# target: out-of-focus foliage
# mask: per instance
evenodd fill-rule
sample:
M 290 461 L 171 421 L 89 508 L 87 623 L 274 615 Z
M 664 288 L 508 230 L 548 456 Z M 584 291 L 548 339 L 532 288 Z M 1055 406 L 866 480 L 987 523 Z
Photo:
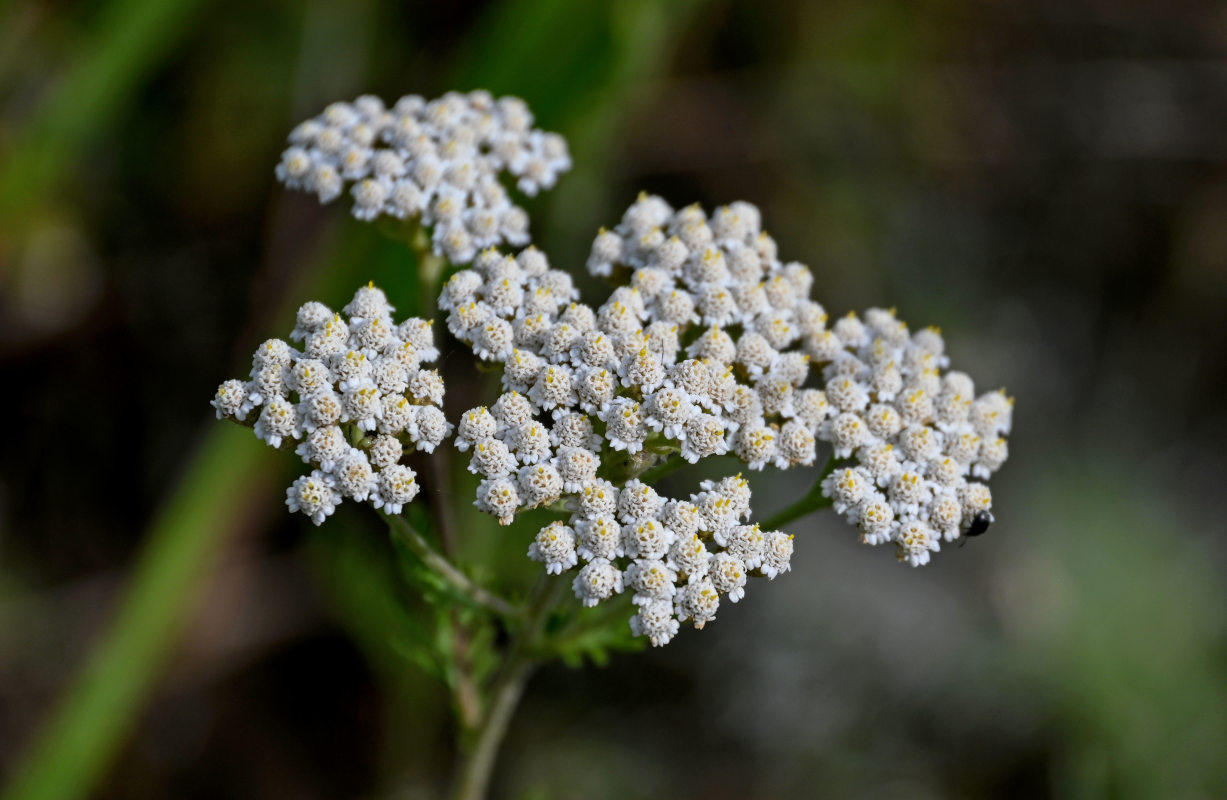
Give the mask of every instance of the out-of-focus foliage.
M 11 0 L 0 9 L 0 320 L 8 430 L 0 466 L 0 780 L 11 774 L 40 720 L 110 620 L 139 547 L 208 414 L 207 399 L 257 341 L 282 331 L 303 294 L 334 303 L 373 278 L 405 309 L 417 307 L 410 254 L 372 229 L 275 187 L 271 171 L 290 126 L 338 98 L 483 87 L 525 96 L 545 126 L 569 136 L 577 168 L 550 194 L 528 202 L 535 235 L 556 265 L 579 268 L 593 234 L 642 188 L 710 207 L 739 197 L 758 203 L 783 255 L 810 263 L 829 312 L 891 304 L 913 325 L 940 324 L 954 362 L 986 387 L 1005 384 L 1018 399 L 1012 458 L 993 484 L 999 521 L 988 534 L 918 570 L 902 568 L 828 516 L 800 523 L 793 574 L 720 614 L 720 625 L 653 654 L 622 654 L 622 642 L 590 642 L 578 613 L 570 661 L 537 675 L 495 781 L 501 797 L 1212 796 L 1227 794 L 1219 754 L 1227 747 L 1224 534 L 1218 489 L 1227 473 L 1227 321 L 1227 18 L 1216 5 L 1062 3 L 747 2 L 590 4 L 543 0 L 467 3 L 150 4 L 134 0 L 76 6 Z M 345 513 L 308 533 L 275 508 L 296 466 L 281 459 L 258 482 L 199 504 L 244 511 L 171 665 L 95 793 L 102 797 L 418 796 L 441 786 L 450 765 L 451 699 L 430 680 L 406 622 L 393 549 L 363 515 Z M 535 571 L 518 542 L 475 513 L 461 515 L 465 563 L 498 565 L 479 579 L 509 594 L 526 590 Z M 755 481 L 755 494 L 781 506 L 807 488 L 804 476 Z M 444 366 L 456 408 L 483 385 L 460 358 Z

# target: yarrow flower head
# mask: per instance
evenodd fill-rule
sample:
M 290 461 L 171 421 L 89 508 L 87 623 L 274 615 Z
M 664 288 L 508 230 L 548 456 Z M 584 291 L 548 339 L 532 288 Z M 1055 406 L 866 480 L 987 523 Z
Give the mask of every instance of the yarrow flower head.
M 609 447 L 632 456 L 672 452 L 692 463 L 730 451 L 753 470 L 813 466 L 819 441 L 831 444 L 835 459 L 857 461 L 827 478 L 823 491 L 869 543 L 896 543 L 901 561 L 923 565 L 940 544 L 966 533 L 977 518 L 991 520 L 988 486 L 967 478 L 986 478 L 1005 461 L 1010 405 L 1000 392 L 974 398 L 970 377 L 945 372 L 944 343 L 935 328 L 912 333 L 890 312 L 871 310 L 864 321 L 850 314 L 829 327 L 824 307 L 810 298 L 814 277 L 803 263 L 782 262 L 755 206 L 738 201 L 709 215 L 697 205 L 676 210 L 659 197 L 641 195 L 614 228 L 599 231 L 587 264 L 591 274 L 612 278 L 616 287 L 598 308 L 581 303 L 568 273 L 551 268 L 544 254 L 531 247 L 514 257 L 489 250 L 449 279 L 440 299 L 451 332 L 484 359 L 503 364 L 502 382 L 519 413 L 493 434 L 523 466 L 548 462 L 569 475 L 523 473 L 512 504 L 507 494 L 490 495 L 491 486 L 505 487 L 508 477 L 473 462 L 485 478 L 476 504 L 509 525 L 518 509 L 553 504 L 584 479 L 578 465 L 600 465 L 599 452 L 581 460 L 571 451 L 562 464 L 540 434 L 556 419 L 583 419 Z
M 371 284 L 360 289 L 340 314 L 316 302 L 301 306 L 291 339 L 302 343 L 300 350 L 283 340 L 270 339 L 255 351 L 249 380 L 227 380 L 220 385 L 212 401 L 217 417 L 251 424 L 257 437 L 274 447 L 287 448 L 295 442 L 295 452 L 314 469 L 287 488 L 287 504 L 291 511 L 301 511 L 319 525 L 347 497 L 397 515 L 420 491 L 415 471 L 400 462 L 413 449 L 432 452 L 453 432 L 440 407 L 445 389 L 441 377 L 426 366 L 438 357 L 430 321 L 414 318 L 394 323 L 392 307 L 381 290 Z
M 389 108 L 378 98 L 367 94 L 349 103 L 333 103 L 319 115 L 294 127 L 276 170 L 277 179 L 290 188 L 313 192 L 323 204 L 331 202 L 349 190 L 354 217 L 368 221 L 384 215 L 403 220 L 416 219 L 433 228 L 433 250 L 456 264 L 469 262 L 480 248 L 503 243 L 522 245 L 529 241 L 528 215 L 511 201 L 499 178 L 504 172 L 515 179 L 517 188 L 529 197 L 553 187 L 559 175 L 570 169 L 571 159 L 563 137 L 533 128 L 533 116 L 524 101 L 514 97 L 495 98 L 484 90 L 464 94 L 453 92 L 431 101 L 415 95 L 404 96 Z
M 992 495 L 985 481 L 1002 466 L 1008 455 L 1007 437 L 1011 430 L 1013 401 L 1002 390 L 976 394 L 972 379 L 963 372 L 949 371 L 940 330 L 928 328 L 913 332 L 891 311 L 875 308 L 865 312 L 863 320 L 852 313 L 833 326 L 830 348 L 822 354 L 825 396 L 834 411 L 817 430 L 818 438 L 831 444 L 842 465 L 826 477 L 821 488 L 839 514 L 860 529 L 862 541 L 872 545 L 894 543 L 899 560 L 915 566 L 927 563 L 942 541 L 949 542 L 991 521 Z
M 442 409 L 446 386 L 430 364 L 440 358 L 431 319 L 396 320 L 385 293 L 368 283 L 338 312 L 316 301 L 303 304 L 287 340 L 270 339 L 256 349 L 248 377 L 222 382 L 211 401 L 218 417 L 246 424 L 268 446 L 293 450 L 308 465 L 285 491 L 285 505 L 320 526 L 346 499 L 383 511 L 404 563 L 397 574 L 422 593 L 412 658 L 456 665 L 479 705 L 519 696 L 528 673 L 523 658 L 543 653 L 599 661 L 629 634 L 656 647 L 670 643 L 685 624 L 701 630 L 750 590 L 791 570 L 795 537 L 777 528 L 827 505 L 855 527 L 866 545 L 892 544 L 899 562 L 924 565 L 945 541 L 982 534 L 993 520 L 988 480 L 1008 458 L 1013 402 L 1002 391 L 977 394 L 970 376 L 952 370 L 938 329 L 911 330 L 891 311 L 872 309 L 831 321 L 812 295 L 815 275 L 801 262 L 783 260 L 755 205 L 739 201 L 708 211 L 697 205 L 679 208 L 644 193 L 592 241 L 585 268 L 611 285 L 600 302 L 584 303 L 570 273 L 556 268 L 530 242 L 528 215 L 508 195 L 512 184 L 528 197 L 551 187 L 572 164 L 562 136 L 537 130 L 525 102 L 478 91 L 430 100 L 408 95 L 389 107 L 372 95 L 333 105 L 295 128 L 275 172 L 279 182 L 329 203 L 348 193 L 352 215 L 408 240 L 417 253 L 418 284 L 432 287 L 447 274 L 436 301 L 450 335 L 500 377 L 501 389 L 456 419 L 454 445 L 476 478 L 474 505 L 508 527 L 519 519 L 536 532 L 518 545 L 545 574 L 524 603 L 514 602 L 452 562 L 450 471 L 440 456 L 428 514 L 403 514 L 422 489 L 406 458 L 414 451 L 433 452 L 454 432 Z M 739 459 L 747 472 L 815 466 L 820 449 L 826 465 L 803 497 L 761 523 L 755 521 L 750 483 L 741 473 L 700 481 L 696 491 L 680 497 L 657 482 L 668 472 L 718 456 Z M 569 585 L 577 606 L 569 613 L 555 613 L 556 590 Z M 479 758 L 461 763 L 462 784 L 482 795 L 482 778 L 469 785 Z M 479 659 L 454 659 L 457 637 L 478 644 Z M 507 646 L 486 635 L 506 630 Z

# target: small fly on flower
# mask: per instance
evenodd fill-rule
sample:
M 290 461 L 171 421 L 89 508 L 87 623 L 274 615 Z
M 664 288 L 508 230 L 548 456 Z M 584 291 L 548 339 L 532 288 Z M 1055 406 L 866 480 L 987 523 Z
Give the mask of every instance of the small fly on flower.
M 966 532 L 960 546 L 961 547 L 966 544 L 967 538 L 979 536 L 985 534 L 989 528 L 995 521 L 994 517 L 990 511 L 980 511 L 974 517 L 971 524 Z
M 995 521 L 994 517 L 991 512 L 985 511 L 980 511 L 975 516 L 971 524 L 965 533 L 965 537 L 973 537 L 983 535 Z

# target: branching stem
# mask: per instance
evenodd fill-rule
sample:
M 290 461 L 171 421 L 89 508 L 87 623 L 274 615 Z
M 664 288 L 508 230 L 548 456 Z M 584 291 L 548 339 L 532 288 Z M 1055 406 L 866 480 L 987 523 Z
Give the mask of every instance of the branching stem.
M 535 586 L 525 606 L 522 626 L 514 637 L 508 657 L 491 690 L 486 711 L 470 747 L 462 754 L 452 795 L 452 800 L 480 800 L 485 797 L 500 746 L 527 683 L 538 663 L 533 656 L 549 615 L 564 582 L 561 578 L 544 574 Z
M 678 454 L 674 453 L 666 456 L 663 460 L 643 472 L 638 476 L 640 481 L 649 485 L 663 477 L 689 465 L 689 462 Z
M 399 515 L 383 515 L 393 535 L 399 538 L 418 558 L 456 591 L 478 605 L 486 608 L 500 616 L 512 619 L 520 617 L 523 611 L 504 599 L 472 581 L 465 574 L 431 546 L 421 534 L 410 525 L 407 519 Z
M 802 498 L 787 506 L 762 523 L 761 527 L 765 530 L 777 530 L 789 523 L 820 509 L 830 507 L 833 501 L 829 498 L 823 496 L 821 485 L 824 479 L 836 469 L 837 459 L 832 455 L 828 460 L 822 472 L 816 480 L 811 488 Z

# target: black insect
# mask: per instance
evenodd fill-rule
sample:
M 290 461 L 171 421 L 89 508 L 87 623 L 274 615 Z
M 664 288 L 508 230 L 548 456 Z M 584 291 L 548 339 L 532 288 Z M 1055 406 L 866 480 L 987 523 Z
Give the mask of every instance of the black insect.
M 977 536 L 988 533 L 989 525 L 994 523 L 993 515 L 989 512 L 978 512 L 972 519 L 972 525 L 963 536 Z
M 978 536 L 984 534 L 995 520 L 991 512 L 985 511 L 980 511 L 974 517 L 971 524 L 964 535 L 968 537 Z
M 980 511 L 974 517 L 969 527 L 964 533 L 964 538 L 960 544 L 961 547 L 966 544 L 967 538 L 983 535 L 995 520 L 991 512 L 985 511 Z

